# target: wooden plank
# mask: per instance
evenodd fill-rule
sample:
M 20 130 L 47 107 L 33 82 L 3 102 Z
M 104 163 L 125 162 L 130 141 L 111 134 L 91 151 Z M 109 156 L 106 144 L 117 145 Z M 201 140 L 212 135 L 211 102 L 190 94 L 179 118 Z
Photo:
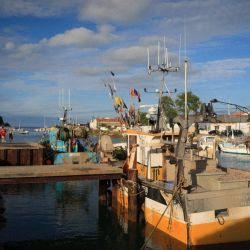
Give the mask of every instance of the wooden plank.
M 4 167 L 0 167 L 0 184 L 34 183 L 43 182 L 57 181 L 72 180 L 97 179 L 101 180 L 104 179 L 119 179 L 122 177 L 123 173 L 122 169 L 117 167 L 112 166 L 105 164 L 97 164 L 89 163 L 85 165 L 64 165 L 66 164 L 58 165 L 53 165 L 25 166 L 18 166 Z
M 18 158 L 19 151 L 15 149 L 8 149 L 7 152 L 7 159 L 6 159 L 9 164 L 12 165 L 19 165 L 19 156 Z
M 31 157 L 30 150 L 28 149 L 20 149 L 20 165 L 22 166 L 27 165 L 31 165 Z

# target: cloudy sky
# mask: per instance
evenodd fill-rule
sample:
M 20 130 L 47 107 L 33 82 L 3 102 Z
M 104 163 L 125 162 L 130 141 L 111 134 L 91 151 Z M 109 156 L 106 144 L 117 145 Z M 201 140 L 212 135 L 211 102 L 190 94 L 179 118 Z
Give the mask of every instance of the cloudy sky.
M 183 62 L 186 53 L 189 62 L 188 89 L 200 97 L 204 103 L 214 98 L 242 105 L 250 105 L 249 95 L 250 91 L 250 0 L 209 0 L 205 1 L 195 0 L 61 0 L 54 1 L 48 0 L 0 0 L 0 113 L 5 119 L 15 124 L 22 120 L 23 125 L 42 125 L 44 117 L 52 122 L 51 117 L 57 117 L 59 112 L 59 93 L 64 89 L 64 100 L 66 105 L 69 99 L 67 94 L 70 88 L 72 109 L 71 116 L 81 122 L 88 121 L 92 117 L 115 116 L 111 100 L 103 83 L 111 80 L 110 70 L 115 73 L 115 80 L 118 93 L 129 105 L 130 100 L 129 93 L 131 88 L 135 88 L 140 91 L 143 104 L 149 104 L 156 103 L 156 95 L 143 93 L 145 87 L 152 90 L 159 88 L 161 75 L 157 73 L 147 75 L 147 47 L 150 52 L 150 64 L 157 65 L 157 44 L 159 40 L 163 50 L 163 39 L 164 35 L 171 60 L 173 65 L 178 64 L 179 36 L 186 37 L 185 47 L 182 38 L 181 61 L 181 71 L 167 75 L 167 85 L 170 90 L 177 88 L 179 94 L 183 92 L 184 84 Z

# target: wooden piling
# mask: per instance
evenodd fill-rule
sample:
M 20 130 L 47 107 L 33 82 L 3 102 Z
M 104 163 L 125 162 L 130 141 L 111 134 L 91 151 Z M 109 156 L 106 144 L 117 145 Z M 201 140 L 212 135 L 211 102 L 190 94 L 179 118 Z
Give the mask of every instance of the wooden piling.
M 136 169 L 128 169 L 128 191 L 128 219 L 133 222 L 137 222 L 138 220 L 138 198 L 137 200 L 138 194 L 138 170 Z
M 117 202 L 118 188 L 118 184 L 116 179 L 115 179 L 113 180 L 112 181 L 112 207 L 113 209 L 117 209 Z
M 108 203 L 107 202 L 107 180 L 99 180 L 99 201 L 104 204 Z
M 0 146 L 0 165 L 3 166 L 11 165 L 14 166 L 37 165 L 42 165 L 43 163 L 43 148 L 44 147 L 39 144 L 35 143 L 1 143 Z

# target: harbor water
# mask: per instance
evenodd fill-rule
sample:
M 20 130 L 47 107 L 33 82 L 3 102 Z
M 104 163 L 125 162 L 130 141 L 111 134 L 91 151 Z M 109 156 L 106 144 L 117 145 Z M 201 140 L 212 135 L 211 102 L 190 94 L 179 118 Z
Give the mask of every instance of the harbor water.
M 99 204 L 98 189 L 98 181 L 72 181 L 70 182 L 62 182 L 42 184 L 34 184 L 4 185 L 0 187 L 4 200 L 4 220 L 0 224 L 0 250 L 19 249 L 23 250 L 46 249 L 58 249 L 62 250 L 75 249 L 117 249 L 121 250 L 130 249 L 152 249 L 183 250 L 188 248 L 163 234 L 145 223 L 141 215 L 140 222 L 136 224 L 126 222 L 125 215 L 121 213 L 118 215 L 112 208 L 109 203 L 105 205 Z M 191 248 L 194 249 L 250 249 L 250 243 L 234 243 L 225 245 Z M 28 135 L 15 135 L 14 141 L 31 141 L 38 142 L 42 135 L 31 131 Z

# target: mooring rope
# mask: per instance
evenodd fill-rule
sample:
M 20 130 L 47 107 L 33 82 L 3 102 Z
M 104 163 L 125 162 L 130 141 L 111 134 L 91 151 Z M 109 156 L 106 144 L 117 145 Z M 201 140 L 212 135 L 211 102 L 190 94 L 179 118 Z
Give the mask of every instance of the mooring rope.
M 179 185 L 175 188 L 172 196 L 168 204 L 166 204 L 166 207 L 163 212 L 157 223 L 153 229 L 150 233 L 147 239 L 143 245 L 140 249 L 141 250 L 145 249 L 145 248 L 147 245 L 152 235 L 157 228 L 161 221 L 170 204 L 171 204 L 176 195 L 179 190 L 183 185 L 184 180 L 182 180 Z

